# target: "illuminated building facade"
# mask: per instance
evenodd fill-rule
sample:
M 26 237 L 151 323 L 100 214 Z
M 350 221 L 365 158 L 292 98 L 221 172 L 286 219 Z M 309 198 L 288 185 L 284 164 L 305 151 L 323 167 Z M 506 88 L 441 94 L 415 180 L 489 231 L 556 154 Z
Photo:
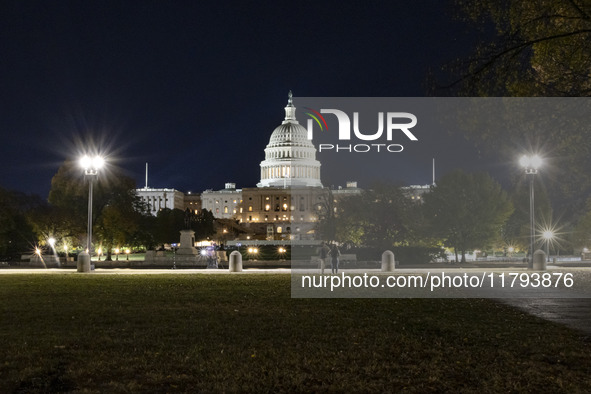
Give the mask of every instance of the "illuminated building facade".
M 308 139 L 307 130 L 299 124 L 295 116 L 296 108 L 293 104 L 291 90 L 285 110 L 285 120 L 275 129 L 271 135 L 269 143 L 265 149 L 265 159 L 260 163 L 261 179 L 256 187 L 309 187 L 322 188 L 320 177 L 320 163 L 316 158 L 316 149 L 311 140 Z
M 155 216 L 163 209 L 167 208 L 170 209 L 185 209 L 185 194 L 175 189 L 159 188 L 151 188 L 145 187 L 140 189 L 136 189 L 136 193 L 147 206 L 150 213 Z
M 239 212 L 239 206 L 242 201 L 242 189 L 236 189 L 236 183 L 226 183 L 224 189 L 216 191 L 209 189 L 201 193 L 201 207 L 212 212 L 215 218 L 226 219 L 235 218 Z
M 336 209 L 339 199 L 362 193 L 356 182 L 348 181 L 346 187 L 330 190 L 322 185 L 320 174 L 321 163 L 316 159 L 316 149 L 312 141 L 308 139 L 307 130 L 299 124 L 296 118 L 296 108 L 293 104 L 290 91 L 283 121 L 272 133 L 265 149 L 265 158 L 260 164 L 260 182 L 254 187 L 237 189 L 235 183 L 226 183 L 224 189 L 220 190 L 207 189 L 200 194 L 184 194 L 173 189 L 137 189 L 138 194 L 150 207 L 153 214 L 164 208 L 177 208 L 197 213 L 202 209 L 210 210 L 216 219 L 236 220 L 240 226 L 250 233 L 269 240 L 309 240 L 315 238 L 315 228 L 319 218 L 326 209 Z M 405 194 L 412 200 L 422 201 L 422 195 L 430 190 L 431 185 L 411 186 L 403 188 Z M 331 196 L 334 200 L 329 202 Z

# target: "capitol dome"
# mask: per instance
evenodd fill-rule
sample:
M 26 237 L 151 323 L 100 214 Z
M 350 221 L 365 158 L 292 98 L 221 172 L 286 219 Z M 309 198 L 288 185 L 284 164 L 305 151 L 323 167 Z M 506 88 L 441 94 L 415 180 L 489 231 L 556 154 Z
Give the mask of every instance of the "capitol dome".
M 316 158 L 316 149 L 311 140 L 307 139 L 307 130 L 299 124 L 295 116 L 296 108 L 293 104 L 291 90 L 288 97 L 288 103 L 285 109 L 285 119 L 272 133 L 269 143 L 265 149 L 265 159 L 260 163 L 261 171 L 261 180 L 257 187 L 322 187 L 320 179 L 320 163 Z

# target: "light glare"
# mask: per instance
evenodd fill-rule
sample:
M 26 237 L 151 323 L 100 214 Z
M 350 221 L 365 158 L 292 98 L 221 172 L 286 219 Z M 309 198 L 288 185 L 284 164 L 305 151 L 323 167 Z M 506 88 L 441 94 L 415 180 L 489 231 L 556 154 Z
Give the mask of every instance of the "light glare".
M 92 161 L 93 167 L 95 169 L 100 169 L 102 168 L 104 164 L 104 160 L 103 158 L 99 156 L 95 156 Z
M 537 155 L 529 156 L 525 155 L 520 158 L 519 162 L 521 166 L 527 169 L 532 169 L 536 170 L 541 167 L 543 163 L 543 160 L 539 155 L 535 154 Z
M 100 156 L 89 157 L 88 155 L 84 155 L 80 160 L 79 162 L 81 167 L 86 170 L 96 170 L 94 171 L 101 169 L 104 165 L 105 161 L 103 160 L 105 159 Z
M 80 159 L 80 164 L 83 169 L 89 169 L 92 163 L 92 161 L 89 156 L 85 155 Z
M 534 155 L 531 159 L 530 161 L 531 165 L 534 169 L 539 169 L 537 168 L 541 167 L 542 163 L 543 162 L 541 157 L 537 155 Z

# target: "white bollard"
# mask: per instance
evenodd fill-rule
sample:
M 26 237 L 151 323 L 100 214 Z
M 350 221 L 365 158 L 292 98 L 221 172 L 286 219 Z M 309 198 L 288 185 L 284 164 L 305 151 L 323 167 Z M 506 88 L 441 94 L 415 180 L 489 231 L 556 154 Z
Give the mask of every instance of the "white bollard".
M 395 268 L 395 257 L 393 252 L 388 250 L 384 252 L 383 252 L 382 256 L 381 271 L 384 272 L 393 272 Z
M 229 272 L 242 272 L 242 256 L 240 252 L 238 251 L 234 251 L 230 253 L 229 264 Z
M 89 254 L 90 253 L 82 252 L 78 255 L 77 264 L 77 272 L 90 272 L 91 270 L 91 258 Z
M 547 268 L 547 264 L 546 259 L 547 257 L 545 252 L 541 250 L 538 250 L 534 252 L 533 259 L 533 270 L 538 271 L 545 271 Z

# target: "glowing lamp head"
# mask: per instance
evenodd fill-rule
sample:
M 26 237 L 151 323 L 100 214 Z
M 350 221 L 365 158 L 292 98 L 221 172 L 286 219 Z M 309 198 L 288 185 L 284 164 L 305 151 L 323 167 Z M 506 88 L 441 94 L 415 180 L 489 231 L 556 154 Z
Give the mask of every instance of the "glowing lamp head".
M 519 161 L 520 165 L 526 169 L 531 169 L 535 170 L 539 169 L 542 165 L 543 163 L 543 159 L 538 155 L 536 155 L 530 156 L 525 155 L 521 157 Z
M 206 256 L 208 253 L 206 249 L 201 249 L 200 253 L 202 256 Z
M 541 167 L 543 162 L 542 158 L 537 155 L 533 155 L 530 160 L 532 168 L 535 169 L 537 169 Z
M 91 157 L 87 155 L 84 155 L 80 160 L 80 165 L 83 169 L 88 170 L 86 171 L 91 170 L 95 171 L 101 169 L 104 165 L 104 159 L 98 155 L 96 156 Z
M 84 155 L 80 160 L 79 162 L 81 167 L 84 169 L 90 169 L 92 164 L 92 160 L 88 155 Z
M 95 156 L 92 160 L 92 165 L 94 169 L 101 169 L 104 165 L 104 160 L 103 158 L 99 156 Z
M 554 233 L 552 231 L 548 230 L 546 231 L 544 231 L 542 235 L 544 239 L 549 240 L 553 238 L 554 237 Z
M 52 237 L 48 239 L 48 244 L 52 247 L 54 247 L 56 242 L 55 238 Z

